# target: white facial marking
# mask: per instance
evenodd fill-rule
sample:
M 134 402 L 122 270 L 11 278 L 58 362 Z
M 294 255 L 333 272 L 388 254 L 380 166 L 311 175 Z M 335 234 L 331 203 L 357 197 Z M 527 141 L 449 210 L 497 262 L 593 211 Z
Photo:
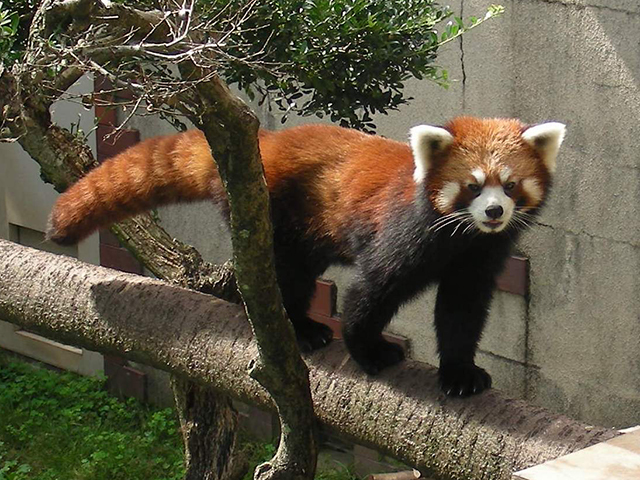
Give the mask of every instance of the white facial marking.
M 413 154 L 415 166 L 413 177 L 416 184 L 423 181 L 431 165 L 431 160 L 435 152 L 444 149 L 453 142 L 453 136 L 445 129 L 438 127 L 426 125 L 420 125 L 410 129 L 410 143 Z
M 530 198 L 531 200 L 527 206 L 527 207 L 531 207 L 535 206 L 540 203 L 543 197 L 543 190 L 539 183 L 536 179 L 531 178 L 527 178 L 522 181 L 522 187 Z
M 483 186 L 486 179 L 486 175 L 481 169 L 477 168 L 478 169 L 474 169 L 471 173 L 474 178 L 475 178 L 479 185 Z
M 436 204 L 440 211 L 447 212 L 452 209 L 455 200 L 461 190 L 460 185 L 456 182 L 449 182 L 445 184 L 436 198 Z
M 507 183 L 507 182 L 512 174 L 512 170 L 508 167 L 504 167 L 501 171 L 499 176 L 502 183 Z
M 564 138 L 566 127 L 563 123 L 550 122 L 528 128 L 522 135 L 523 140 L 530 144 L 540 155 L 549 172 L 554 173 L 556 166 L 556 159 L 559 148 Z
M 496 187 L 485 187 L 479 196 L 474 199 L 469 206 L 468 210 L 471 214 L 477 228 L 483 232 L 490 233 L 496 233 L 502 231 L 510 222 L 515 206 L 514 201 L 504 193 L 502 186 Z M 492 218 L 487 215 L 487 210 L 491 208 L 501 207 L 502 213 L 496 218 Z

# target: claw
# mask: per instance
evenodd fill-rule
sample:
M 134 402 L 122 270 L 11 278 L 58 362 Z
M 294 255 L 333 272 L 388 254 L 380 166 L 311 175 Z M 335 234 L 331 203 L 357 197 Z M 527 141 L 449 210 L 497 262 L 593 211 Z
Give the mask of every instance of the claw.
M 481 368 L 471 363 L 463 364 L 446 364 L 441 367 L 439 372 L 441 388 L 448 396 L 458 396 L 463 397 L 480 393 L 491 386 L 491 379 L 488 373 Z

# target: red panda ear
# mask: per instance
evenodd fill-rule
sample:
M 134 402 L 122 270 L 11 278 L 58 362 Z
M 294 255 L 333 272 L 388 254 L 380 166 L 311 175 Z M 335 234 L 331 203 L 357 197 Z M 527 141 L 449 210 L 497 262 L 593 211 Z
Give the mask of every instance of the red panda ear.
M 416 183 L 420 183 L 425 177 L 431 165 L 431 160 L 436 152 L 443 150 L 453 142 L 453 137 L 446 129 L 438 127 L 426 125 L 419 125 L 410 129 L 410 143 L 413 153 L 415 168 L 413 178 Z
M 550 122 L 530 127 L 522 133 L 523 140 L 529 144 L 538 152 L 549 172 L 554 173 L 556 166 L 556 159 L 558 151 L 564 137 L 566 128 L 564 124 L 555 122 Z

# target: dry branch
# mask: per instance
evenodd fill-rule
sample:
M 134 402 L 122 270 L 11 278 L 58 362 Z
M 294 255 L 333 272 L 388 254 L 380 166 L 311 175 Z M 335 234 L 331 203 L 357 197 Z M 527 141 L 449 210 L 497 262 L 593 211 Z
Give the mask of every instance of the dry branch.
M 69 343 L 99 351 L 113 353 L 189 378 L 256 405 L 271 407 L 268 395 L 246 372 L 257 352 L 243 309 L 239 306 L 151 279 L 117 272 L 27 248 L 5 241 L 0 241 L 0 318 Z M 407 362 L 376 377 L 365 376 L 350 359 L 339 342 L 307 357 L 316 415 L 330 430 L 387 453 L 437 478 L 510 479 L 513 472 L 608 439 L 616 435 L 615 431 L 587 425 L 507 397 L 495 390 L 467 399 L 449 399 L 439 392 L 435 368 L 416 362 Z
M 25 151 L 40 165 L 42 178 L 53 185 L 56 191 L 62 192 L 97 164 L 91 150 L 84 140 L 79 138 L 52 122 L 49 112 L 50 98 L 24 94 L 24 85 L 19 89 L 14 78 L 6 73 L 0 79 L 0 109 L 11 114 L 4 118 L 8 137 L 15 138 Z M 240 302 L 233 276 L 233 269 L 230 262 L 223 265 L 214 265 L 204 261 L 200 253 L 193 247 L 175 239 L 164 231 L 150 214 L 143 214 L 112 226 L 112 230 L 121 241 L 154 275 L 185 287 L 212 294 L 230 301 Z

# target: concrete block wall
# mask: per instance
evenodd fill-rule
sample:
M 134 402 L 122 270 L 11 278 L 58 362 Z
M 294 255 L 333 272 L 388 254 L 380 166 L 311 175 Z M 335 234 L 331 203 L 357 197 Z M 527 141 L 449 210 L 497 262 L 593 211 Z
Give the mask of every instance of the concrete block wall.
M 530 294 L 526 297 L 500 292 L 496 295 L 478 359 L 494 376 L 495 386 L 517 396 L 594 424 L 622 427 L 640 423 L 640 144 L 640 3 L 635 0 L 505 0 L 506 13 L 443 48 L 437 61 L 448 69 L 453 83 L 447 91 L 429 82 L 407 82 L 407 93 L 416 99 L 398 112 L 376 118 L 379 133 L 402 141 L 410 128 L 419 123 L 442 124 L 455 115 L 512 116 L 533 123 L 554 120 L 568 124 L 568 135 L 561 151 L 554 191 L 538 225 L 526 234 L 518 247 L 530 264 Z M 224 222 L 211 205 L 174 206 L 161 209 L 160 215 L 166 228 L 177 237 L 194 244 L 210 261 L 224 261 L 232 254 Z M 437 362 L 432 321 L 434 294 L 431 290 L 401 310 L 389 329 L 412 339 L 412 357 L 431 363 Z M 492 1 L 458 0 L 448 3 L 464 16 L 481 15 Z M 339 283 L 339 302 L 352 272 L 346 268 L 331 268 L 325 276 Z M 143 120 L 132 123 L 144 137 L 168 131 L 168 126 Z M 279 128 L 279 118 L 256 106 L 265 127 Z M 318 121 L 314 118 L 293 118 L 286 126 Z
M 560 159 L 554 193 L 539 227 L 524 237 L 521 247 L 530 259 L 531 275 L 528 340 L 527 399 L 595 423 L 624 426 L 640 423 L 640 158 L 639 152 L 640 131 L 640 7 L 636 1 L 537 1 L 511 1 L 511 22 L 519 26 L 512 33 L 514 76 L 513 114 L 532 121 L 536 118 L 555 118 L 568 123 L 568 135 Z

